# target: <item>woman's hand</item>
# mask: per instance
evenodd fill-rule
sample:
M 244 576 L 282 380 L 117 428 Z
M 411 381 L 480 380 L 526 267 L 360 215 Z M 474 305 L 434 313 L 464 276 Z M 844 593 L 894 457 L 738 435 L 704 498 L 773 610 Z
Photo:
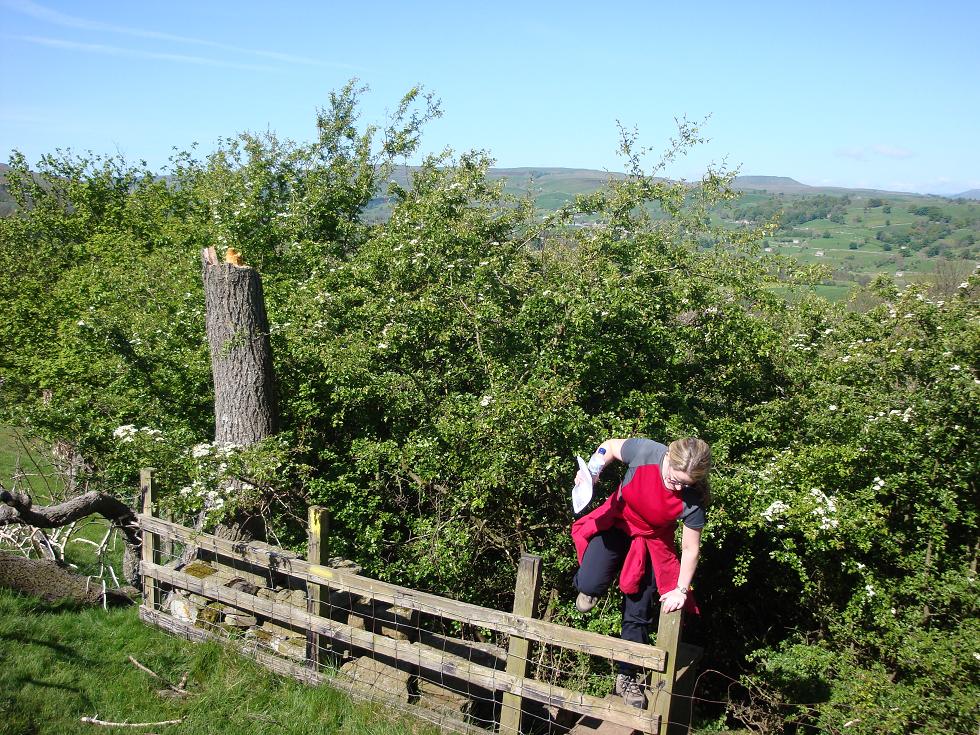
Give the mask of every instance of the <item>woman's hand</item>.
M 671 612 L 679 610 L 683 607 L 686 601 L 686 593 L 676 588 L 660 596 L 660 601 L 665 612 Z

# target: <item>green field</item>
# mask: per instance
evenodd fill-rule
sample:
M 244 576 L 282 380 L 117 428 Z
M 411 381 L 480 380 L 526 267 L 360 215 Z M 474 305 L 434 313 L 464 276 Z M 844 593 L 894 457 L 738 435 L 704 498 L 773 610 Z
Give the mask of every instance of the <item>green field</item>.
M 21 431 L 9 427 L 0 427 L 0 484 L 5 488 L 27 491 L 36 505 L 50 504 L 61 498 L 64 487 L 50 460 L 48 452 L 28 441 Z M 105 569 L 105 564 L 111 565 L 117 577 L 121 579 L 123 544 L 118 532 L 111 533 L 104 551 L 100 553 L 100 547 L 109 529 L 107 521 L 100 516 L 90 516 L 62 529 L 50 529 L 45 532 L 55 546 L 64 550 L 64 561 L 71 565 L 78 573 L 96 576 L 105 576 L 107 584 L 114 585 L 112 577 Z M 0 538 L 0 548 L 10 547 Z
M 44 452 L 34 451 L 26 438 L 21 433 L 10 427 L 0 427 L 0 483 L 4 488 L 11 489 L 16 485 L 21 489 L 28 491 L 34 497 L 45 498 L 50 497 L 60 488 L 60 484 L 53 476 L 51 464 Z
M 722 228 L 740 228 L 760 225 L 774 217 L 781 223 L 777 232 L 763 244 L 772 252 L 793 257 L 802 263 L 823 265 L 830 271 L 818 292 L 836 300 L 845 300 L 855 287 L 866 283 L 877 274 L 892 275 L 901 286 L 920 281 L 947 292 L 972 273 L 980 256 L 980 202 L 904 193 L 812 187 L 784 177 L 738 177 L 733 184 L 741 197 L 712 211 L 712 224 Z M 503 181 L 506 193 L 530 196 L 541 215 L 553 212 L 579 195 L 594 192 L 622 174 L 588 170 L 552 168 L 521 168 L 517 169 L 491 169 L 490 178 Z M 786 216 L 823 199 L 838 205 L 835 221 L 825 216 L 789 223 Z M 410 172 L 406 168 L 396 180 L 407 186 Z M 937 279 L 936 270 L 944 271 Z
M 341 733 L 352 735 L 435 733 L 437 729 L 420 720 L 377 705 L 360 704 L 329 686 L 311 687 L 273 675 L 248 659 L 216 644 L 196 644 L 175 638 L 141 623 L 134 608 L 106 611 L 99 608 L 82 611 L 44 604 L 0 589 L 0 731 L 0 735 L 90 735 L 97 732 L 179 733 L 183 735 L 280 735 L 318 733 Z M 187 674 L 187 696 L 174 698 L 157 693 L 166 687 L 128 661 L 130 656 L 175 685 Z M 159 723 L 181 719 L 180 724 L 106 729 L 81 722 L 83 716 L 119 723 Z

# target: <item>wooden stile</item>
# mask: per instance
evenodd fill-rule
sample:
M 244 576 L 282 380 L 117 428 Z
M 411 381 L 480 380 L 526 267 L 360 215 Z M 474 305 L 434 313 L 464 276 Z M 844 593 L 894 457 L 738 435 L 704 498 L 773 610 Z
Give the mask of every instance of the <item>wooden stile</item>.
M 529 617 L 534 617 L 537 607 L 541 581 L 541 557 L 533 555 L 523 554 L 520 560 L 517 576 L 513 614 Z M 518 695 L 508 692 L 503 695 L 499 727 L 500 735 L 518 735 L 521 731 L 522 709 L 522 698 Z M 530 642 L 525 638 L 512 635 L 510 638 L 506 670 L 508 674 L 523 678 L 527 676 Z
M 683 722 L 689 722 L 691 673 L 701 649 L 679 643 L 683 613 L 660 613 L 656 646 L 649 646 L 536 619 L 541 576 L 541 558 L 523 554 L 516 583 L 513 613 L 489 609 L 363 577 L 355 569 L 328 567 L 327 538 L 328 517 L 325 508 L 310 508 L 307 558 L 260 542 L 234 542 L 194 530 L 155 516 L 156 490 L 152 468 L 140 473 L 143 514 L 139 516 L 143 543 L 141 567 L 144 595 L 141 617 L 168 630 L 193 638 L 220 636 L 220 631 L 195 633 L 195 628 L 161 611 L 162 587 L 184 590 L 299 632 L 299 647 L 292 662 L 260 650 L 254 641 L 242 649 L 273 670 L 313 682 L 324 681 L 319 671 L 332 651 L 361 651 L 415 675 L 424 670 L 438 680 L 443 677 L 463 681 L 479 689 L 502 693 L 499 732 L 505 735 L 521 735 L 524 699 L 647 733 L 685 732 Z M 614 697 L 604 699 L 529 678 L 529 655 L 532 642 L 632 664 L 652 672 L 647 710 L 633 709 Z M 416 629 L 420 612 L 509 635 L 506 669 L 500 670 L 503 661 L 484 658 L 482 664 L 445 649 L 419 642 L 419 636 L 409 637 L 387 629 L 375 608 L 401 607 L 411 612 L 411 628 Z M 162 566 L 161 545 L 175 542 L 196 547 L 222 564 L 245 568 L 276 582 L 275 594 L 299 595 L 299 602 L 261 591 L 223 586 L 219 576 L 202 579 Z M 339 620 L 332 620 L 330 600 L 338 597 L 363 598 L 358 604 L 367 610 Z M 306 630 L 305 663 L 302 640 Z M 235 610 L 225 609 L 230 621 Z M 366 627 L 358 622 L 367 614 Z
M 310 564 L 321 565 L 327 562 L 327 546 L 325 537 L 328 532 L 329 517 L 326 509 L 318 506 L 311 506 L 308 511 L 308 547 L 307 558 Z M 307 582 L 307 612 L 322 617 L 328 617 L 327 590 L 315 582 Z M 322 646 L 319 635 L 311 630 L 307 632 L 307 660 L 311 669 L 317 671 L 327 649 Z
M 143 514 L 152 517 L 155 509 L 156 497 L 156 486 L 154 480 L 154 468 L 143 468 L 140 472 L 141 505 Z M 160 537 L 153 531 L 143 527 L 142 533 L 141 566 L 146 563 L 155 563 L 159 562 Z M 143 587 L 144 604 L 148 607 L 155 610 L 160 608 L 162 600 L 161 591 L 155 580 L 146 576 L 141 569 L 141 576 Z
M 265 544 L 235 543 L 148 516 L 140 516 L 141 525 L 163 535 L 173 535 L 177 540 L 194 543 L 198 548 L 260 565 L 274 563 L 276 572 L 309 582 L 329 585 L 334 588 L 423 613 L 464 621 L 470 624 L 587 654 L 633 664 L 648 670 L 663 671 L 667 655 L 660 647 L 616 639 L 598 633 L 571 628 L 553 623 L 457 601 L 364 577 L 347 570 L 314 565 L 293 555 L 278 555 Z
M 344 644 L 364 649 L 396 660 L 402 664 L 465 680 L 479 687 L 505 692 L 570 711 L 592 715 L 648 733 L 659 733 L 660 718 L 655 714 L 582 693 L 485 667 L 416 643 L 390 638 L 314 615 L 292 606 L 267 600 L 241 591 L 218 585 L 154 564 L 146 564 L 142 572 L 160 582 L 204 596 L 261 616 L 310 630 Z M 555 645 L 562 645 L 561 641 L 551 641 Z

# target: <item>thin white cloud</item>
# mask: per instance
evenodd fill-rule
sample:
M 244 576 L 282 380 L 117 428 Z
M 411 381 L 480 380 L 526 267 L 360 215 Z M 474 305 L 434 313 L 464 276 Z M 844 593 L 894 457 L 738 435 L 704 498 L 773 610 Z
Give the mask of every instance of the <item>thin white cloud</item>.
M 871 150 L 875 153 L 886 158 L 901 159 L 906 159 L 914 156 L 914 153 L 910 150 L 900 147 L 879 144 L 872 146 Z
M 13 39 L 48 47 L 65 49 L 105 55 L 168 61 L 205 66 L 253 71 L 281 71 L 281 68 L 252 64 L 244 64 L 205 57 L 177 54 L 142 51 L 100 44 L 82 43 L 60 39 L 34 36 L 6 36 Z
M 863 161 L 867 159 L 866 149 L 850 147 L 848 148 L 839 148 L 834 151 L 835 155 L 839 157 L 849 158 L 855 160 Z
M 245 48 L 199 38 L 178 35 L 144 29 L 116 25 L 65 14 L 27 0 L 0 0 L 1 4 L 13 10 L 51 24 L 78 29 L 121 34 L 139 38 L 151 39 L 181 44 L 201 46 L 219 50 L 252 55 L 286 63 L 337 68 L 354 68 L 347 64 L 333 63 L 296 55 L 258 49 Z

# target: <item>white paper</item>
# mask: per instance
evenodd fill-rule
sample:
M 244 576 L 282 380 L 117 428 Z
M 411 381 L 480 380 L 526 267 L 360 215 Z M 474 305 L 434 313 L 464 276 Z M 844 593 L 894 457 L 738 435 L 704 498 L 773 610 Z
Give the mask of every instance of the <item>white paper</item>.
M 580 472 L 584 479 L 578 482 L 572 490 L 572 501 L 573 511 L 577 514 L 588 505 L 592 498 L 593 494 L 593 480 L 591 474 L 585 461 L 581 456 L 576 455 L 576 458 Z

